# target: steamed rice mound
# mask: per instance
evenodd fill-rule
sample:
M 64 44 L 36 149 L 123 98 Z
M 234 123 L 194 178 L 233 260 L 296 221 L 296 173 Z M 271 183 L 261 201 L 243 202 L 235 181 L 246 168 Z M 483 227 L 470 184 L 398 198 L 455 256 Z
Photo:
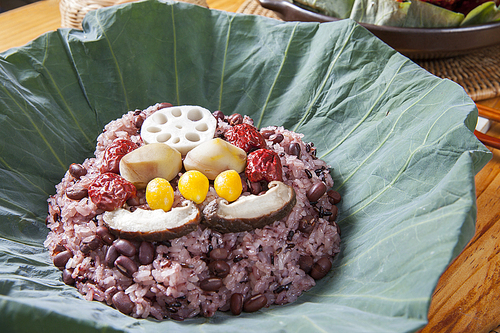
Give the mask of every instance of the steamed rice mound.
M 206 317 L 213 316 L 217 310 L 230 311 L 232 294 L 239 293 L 244 301 L 262 293 L 267 301 L 265 306 L 294 302 L 302 293 L 315 285 L 315 279 L 305 271 L 302 258 L 308 258 L 315 262 L 326 256 L 330 261 L 339 252 L 340 238 L 334 215 L 323 213 L 332 211 L 333 206 L 327 195 L 323 195 L 316 203 L 309 203 L 306 192 L 316 182 L 323 181 L 329 189 L 333 185 L 328 166 L 315 156 L 313 145 L 302 141 L 302 135 L 287 130 L 281 127 L 269 127 L 260 130 L 272 130 L 283 135 L 283 140 L 278 144 L 266 139 L 267 146 L 280 156 L 283 167 L 283 182 L 293 187 L 296 193 L 296 204 L 288 216 L 263 228 L 247 232 L 220 234 L 200 224 L 198 229 L 185 236 L 168 241 L 151 243 L 154 249 L 153 263 L 140 265 L 137 254 L 129 257 L 136 262 L 138 269 L 130 278 L 115 267 L 109 267 L 106 263 L 106 255 L 110 246 L 97 236 L 97 229 L 103 226 L 102 212 L 87 196 L 79 200 L 71 200 L 65 194 L 67 189 L 76 185 L 85 188 L 100 174 L 99 170 L 105 148 L 117 138 L 128 139 L 140 146 L 145 145 L 139 134 L 137 121 L 138 117 L 144 118 L 163 108 L 161 103 L 144 110 L 130 111 L 121 118 L 110 122 L 98 138 L 94 157 L 82 162 L 88 173 L 76 180 L 68 171 L 56 188 L 56 194 L 48 199 L 49 212 L 47 222 L 50 232 L 44 244 L 56 264 L 63 272 L 63 281 L 76 287 L 86 300 L 96 300 L 115 307 L 122 312 L 137 318 L 153 317 L 160 320 L 166 318 L 182 320 L 200 315 Z M 220 248 L 227 249 L 228 256 L 224 260 L 230 267 L 229 274 L 222 279 L 222 285 L 217 291 L 205 291 L 200 286 L 200 282 L 212 276 L 208 266 L 211 261 L 209 252 Z M 132 210 L 136 207 L 147 208 L 143 191 L 138 191 L 139 202 L 130 205 L 126 204 L 125 208 Z M 171 183 L 175 191 L 174 207 L 180 205 L 184 199 L 177 190 L 178 176 Z M 287 147 L 293 142 L 299 143 L 301 150 L 300 158 L 287 152 Z M 216 136 L 222 137 L 224 133 L 231 125 L 219 118 Z M 206 200 L 200 205 L 201 209 L 217 196 L 212 183 Z M 302 220 L 312 218 L 316 222 L 305 231 Z M 63 252 L 68 256 L 61 263 L 57 263 Z M 250 118 L 244 117 L 243 122 L 254 124 Z M 140 242 L 132 242 L 139 249 Z M 89 250 L 88 243 L 95 245 Z

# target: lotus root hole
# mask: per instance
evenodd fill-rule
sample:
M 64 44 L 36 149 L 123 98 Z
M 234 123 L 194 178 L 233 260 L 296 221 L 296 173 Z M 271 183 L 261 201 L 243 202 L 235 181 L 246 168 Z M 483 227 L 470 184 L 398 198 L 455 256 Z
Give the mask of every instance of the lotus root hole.
M 171 113 L 174 117 L 179 117 L 183 114 L 182 113 L 181 109 L 177 108 L 176 108 L 172 110 Z
M 161 125 L 166 124 L 168 120 L 165 114 L 161 113 L 156 113 L 154 114 L 153 115 L 153 121 L 158 124 Z
M 208 125 L 205 123 L 201 123 L 197 125 L 196 126 L 195 128 L 197 131 L 204 132 L 208 130 Z
M 203 116 L 202 112 L 198 109 L 192 109 L 190 110 L 189 110 L 187 115 L 188 119 L 194 122 L 197 121 L 201 120 L 203 117 Z
M 195 133 L 190 132 L 186 134 L 185 137 L 188 141 L 195 142 L 201 141 L 200 140 L 200 136 L 196 133 Z
M 171 138 L 171 134 L 169 133 L 161 133 L 163 134 L 159 134 L 156 138 L 157 141 L 160 142 L 166 142 Z
M 179 137 L 175 137 L 172 139 L 172 143 L 175 144 L 179 143 L 180 142 L 180 138 Z
M 152 127 L 148 127 L 147 130 L 148 132 L 153 133 L 157 133 L 161 131 L 161 129 L 157 127 L 151 126 Z

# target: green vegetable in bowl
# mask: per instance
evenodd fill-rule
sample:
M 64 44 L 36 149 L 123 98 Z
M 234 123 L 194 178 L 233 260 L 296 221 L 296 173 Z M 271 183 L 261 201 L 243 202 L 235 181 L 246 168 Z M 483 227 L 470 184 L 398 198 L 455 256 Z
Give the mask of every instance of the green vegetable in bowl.
M 350 18 L 361 23 L 389 26 L 423 28 L 446 28 L 482 24 L 500 21 L 500 12 L 498 0 L 493 1 L 477 0 L 409 0 L 323 0 L 316 1 L 307 0 L 295 0 L 295 2 L 317 12 L 341 19 Z

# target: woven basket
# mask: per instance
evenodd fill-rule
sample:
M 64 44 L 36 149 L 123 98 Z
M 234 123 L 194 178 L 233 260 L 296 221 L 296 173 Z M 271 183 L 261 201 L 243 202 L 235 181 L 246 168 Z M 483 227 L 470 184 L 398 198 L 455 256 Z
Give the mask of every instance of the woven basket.
M 135 0 L 60 0 L 59 6 L 61 14 L 61 27 L 70 28 L 82 29 L 81 23 L 84 17 L 89 11 L 120 4 L 131 2 Z M 208 7 L 206 0 L 180 0 L 180 1 L 192 3 L 204 7 Z

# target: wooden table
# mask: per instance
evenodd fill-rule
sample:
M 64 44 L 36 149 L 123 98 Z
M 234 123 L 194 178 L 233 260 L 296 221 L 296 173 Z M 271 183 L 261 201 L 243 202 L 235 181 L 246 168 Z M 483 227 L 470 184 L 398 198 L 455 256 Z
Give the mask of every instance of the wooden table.
M 475 236 L 468 245 L 443 274 L 433 296 L 429 312 L 429 323 L 420 333 L 457 332 L 500 332 L 500 242 L 500 151 L 492 148 L 493 158 L 476 176 L 476 189 L 478 210 Z M 42 0 L 42 1 L 0 14 L 0 53 L 10 48 L 23 45 L 43 33 L 58 29 L 61 25 L 61 17 L 57 0 Z M 208 7 L 235 12 L 244 0 L 207 0 Z M 477 102 L 480 104 L 500 110 L 500 97 Z M 493 123 L 488 135 L 500 138 L 500 123 Z

